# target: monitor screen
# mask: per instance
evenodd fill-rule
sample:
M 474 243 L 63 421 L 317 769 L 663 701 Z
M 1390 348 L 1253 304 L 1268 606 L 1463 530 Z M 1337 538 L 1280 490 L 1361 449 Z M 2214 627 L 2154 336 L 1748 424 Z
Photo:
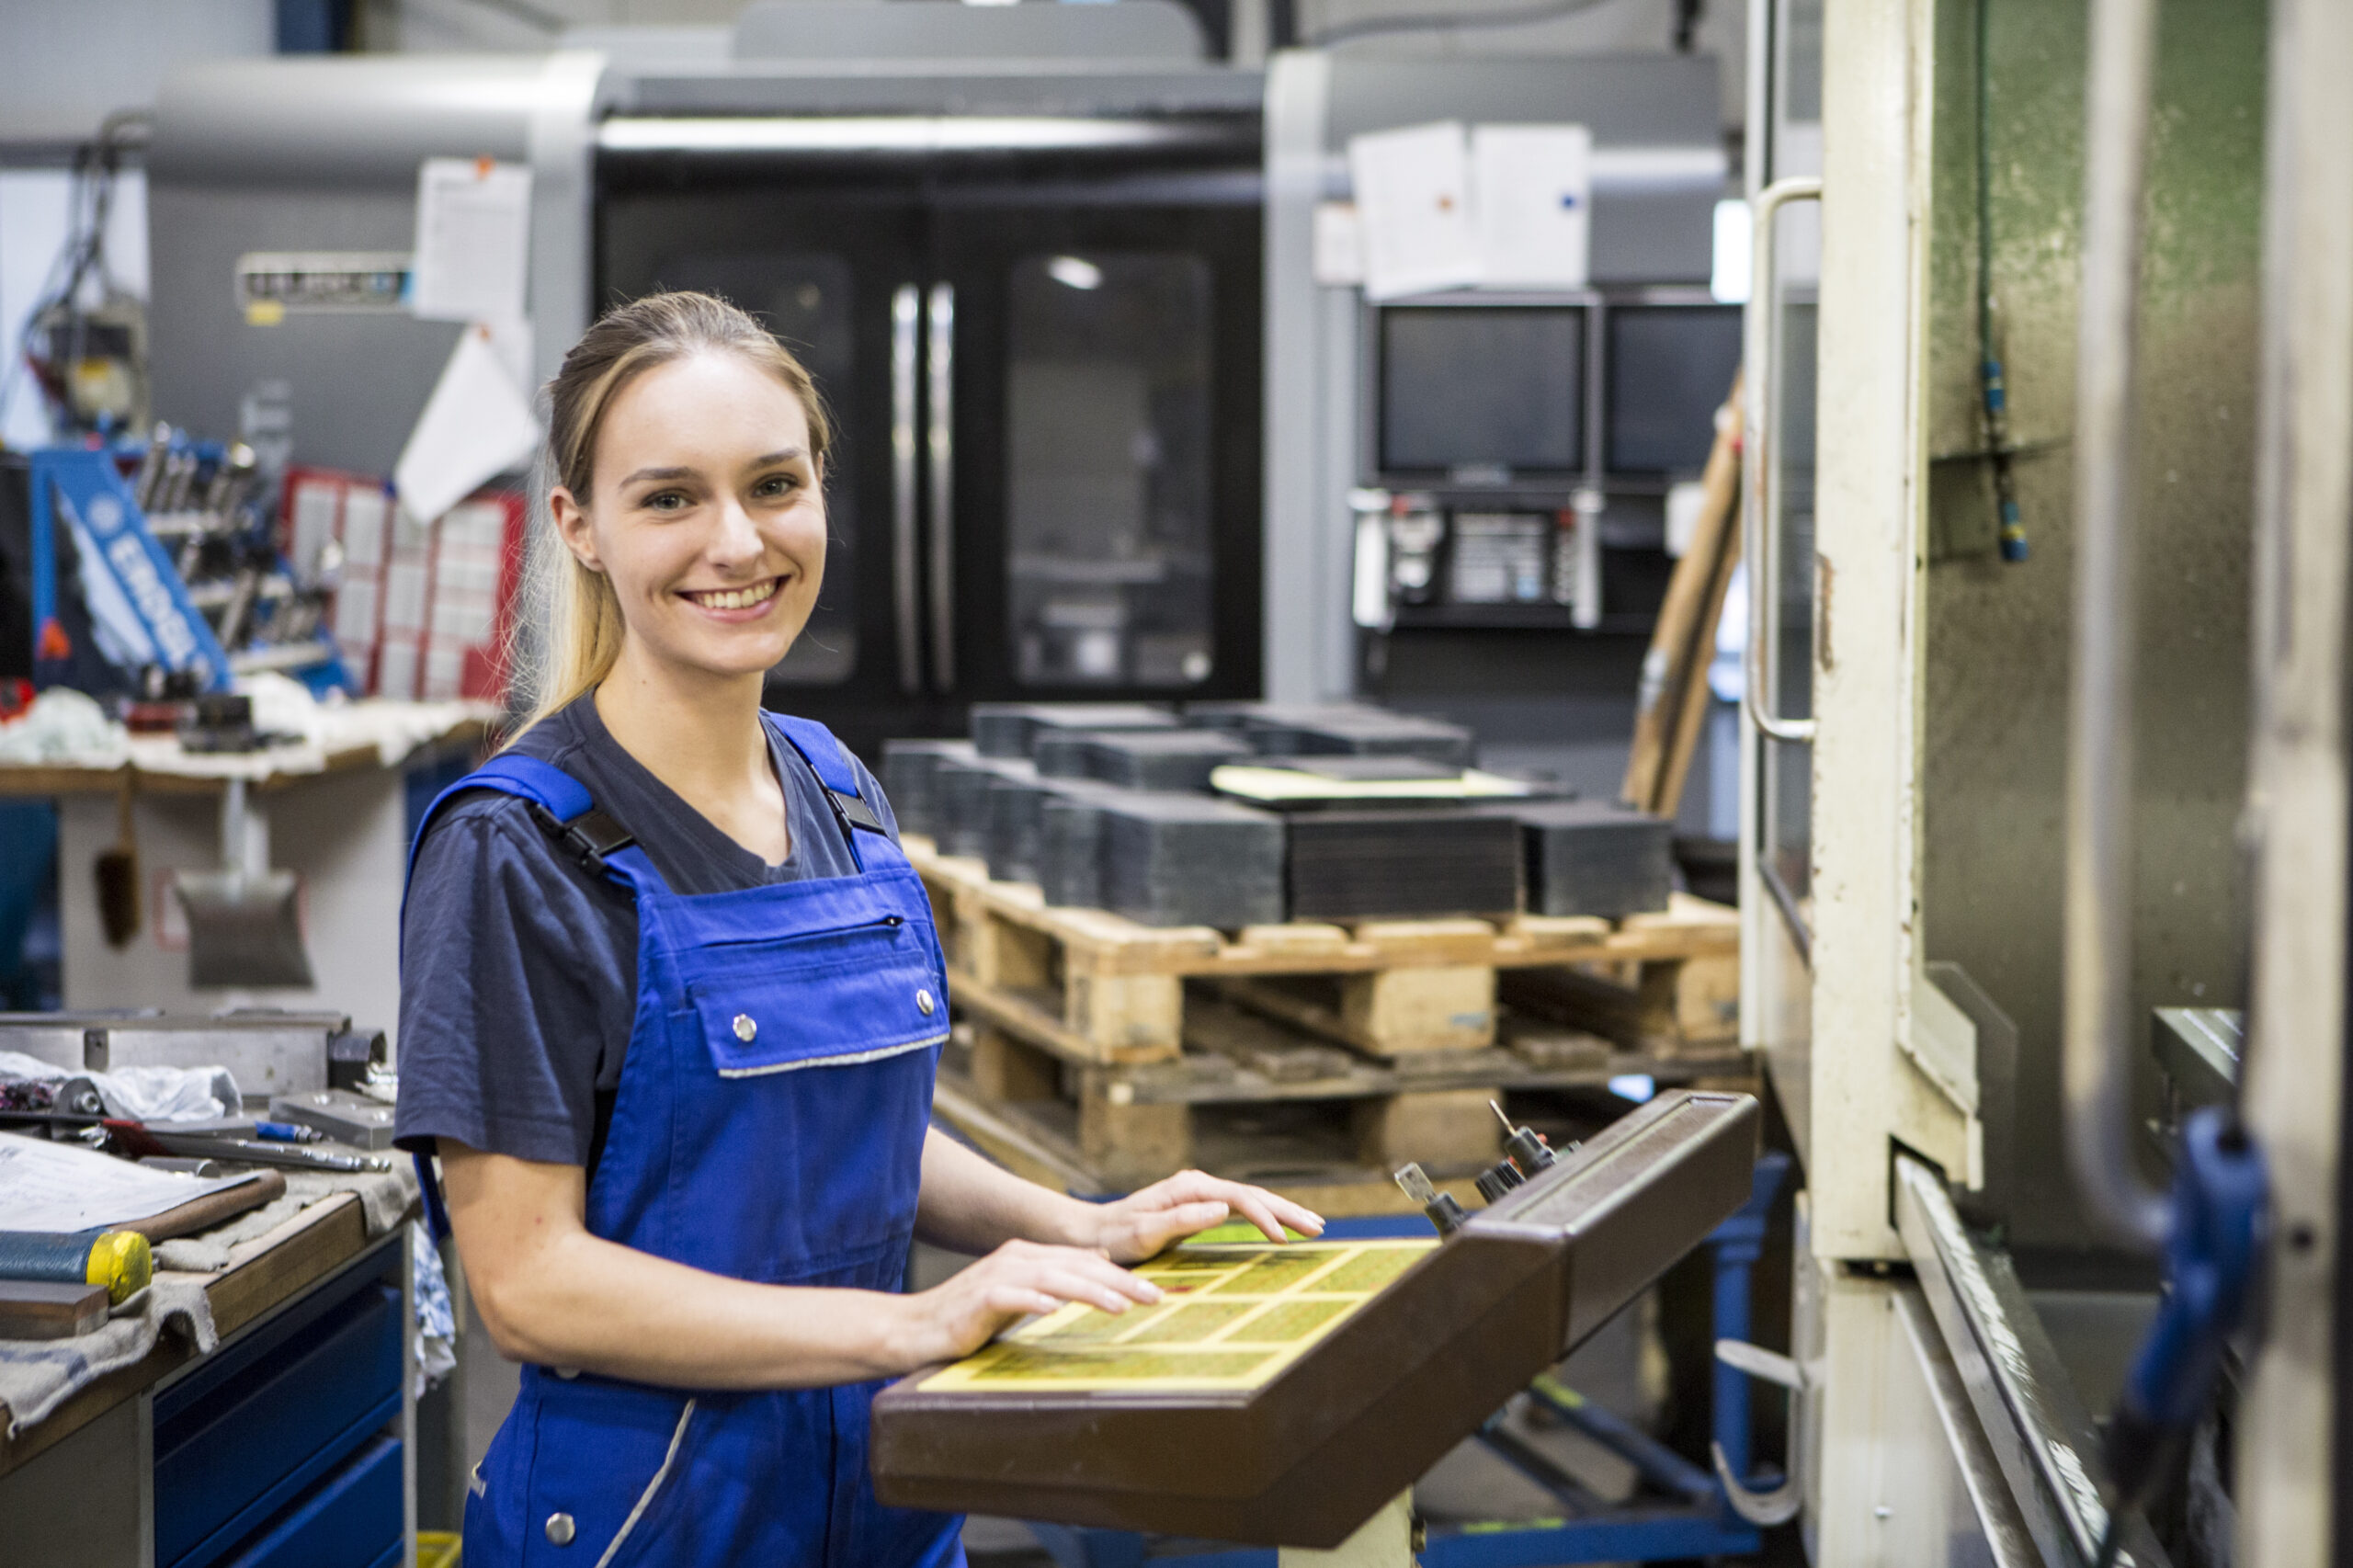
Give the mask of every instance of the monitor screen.
M 1608 321 L 1607 470 L 1618 473 L 1696 473 L 1704 468 L 1713 441 L 1713 414 L 1728 396 L 1742 357 L 1742 312 L 1737 306 L 1630 306 L 1610 311 Z
M 1467 468 L 1499 468 L 1514 472 L 1559 472 L 1582 469 L 1586 313 L 1582 307 L 1386 307 L 1379 316 L 1379 466 L 1383 473 L 1445 473 Z

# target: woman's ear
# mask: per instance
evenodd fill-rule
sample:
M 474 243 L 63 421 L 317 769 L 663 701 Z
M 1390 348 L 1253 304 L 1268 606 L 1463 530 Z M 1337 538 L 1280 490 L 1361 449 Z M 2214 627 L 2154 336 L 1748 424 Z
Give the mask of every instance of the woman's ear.
M 596 551 L 591 524 L 587 515 L 568 487 L 557 486 L 550 491 L 549 499 L 551 517 L 559 537 L 578 561 L 590 571 L 601 573 L 603 569 Z

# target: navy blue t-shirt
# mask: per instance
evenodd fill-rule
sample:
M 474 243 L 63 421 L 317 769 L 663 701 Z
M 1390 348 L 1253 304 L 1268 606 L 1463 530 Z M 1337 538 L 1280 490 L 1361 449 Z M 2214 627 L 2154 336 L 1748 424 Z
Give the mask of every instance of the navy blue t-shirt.
M 560 848 L 521 799 L 483 790 L 452 800 L 433 821 L 419 847 L 404 912 L 396 1144 L 429 1153 L 439 1137 L 525 1160 L 589 1165 L 598 1146 L 635 1017 L 638 923 L 633 894 Z M 771 731 L 771 762 L 784 790 L 790 845 L 786 861 L 770 867 L 691 807 L 622 748 L 603 724 L 589 696 L 528 730 L 510 749 L 562 768 L 586 788 L 597 807 L 631 833 L 673 892 L 697 896 L 795 880 L 856 875 L 858 864 L 812 767 Z M 872 775 L 851 757 L 861 793 L 896 836 L 895 821 Z

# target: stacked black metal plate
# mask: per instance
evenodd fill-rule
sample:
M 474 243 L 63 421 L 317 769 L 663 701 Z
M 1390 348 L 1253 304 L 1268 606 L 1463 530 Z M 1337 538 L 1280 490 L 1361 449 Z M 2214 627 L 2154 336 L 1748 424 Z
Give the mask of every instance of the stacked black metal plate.
M 1052 778 L 1040 799 L 1037 878 L 1046 904 L 1069 907 L 1103 907 L 1103 821 L 1105 805 L 1116 802 L 1121 791 L 1088 779 Z
M 1256 754 L 1242 738 L 1218 730 L 1185 729 L 1118 732 L 1047 729 L 1038 733 L 1033 758 L 1041 775 L 1057 778 L 1086 778 L 1123 788 L 1183 791 L 1206 791 L 1211 769 L 1223 764 L 1253 760 Z
M 1285 819 L 1288 839 L 1287 889 L 1291 919 L 1336 921 L 1506 914 L 1520 906 L 1521 829 L 1516 821 L 1448 806 L 1404 810 L 1335 810 L 1288 813 Z
M 1040 733 L 1046 730 L 1136 731 L 1176 728 L 1177 721 L 1170 710 L 1144 704 L 1115 703 L 978 703 L 972 708 L 971 735 L 983 756 L 1031 758 Z
M 942 756 L 933 773 L 934 801 L 938 824 L 935 837 L 943 854 L 986 858 L 989 853 L 992 821 L 991 789 L 1018 759 Z M 1029 771 L 1030 765 L 1019 761 L 1018 768 Z
M 1465 727 L 1360 703 L 1307 704 L 1217 702 L 1188 705 L 1185 717 L 1189 724 L 1243 734 L 1260 754 L 1270 756 L 1334 755 L 1337 754 L 1415 756 L 1467 767 L 1473 761 L 1474 737 Z
M 977 759 L 977 749 L 970 740 L 886 740 L 883 748 L 881 778 L 901 831 L 936 836 L 941 830 L 942 812 L 938 790 L 937 772 L 944 759 L 965 763 Z
M 1097 732 L 1052 728 L 1040 730 L 1035 738 L 1031 758 L 1042 777 L 1061 778 L 1084 778 L 1088 777 L 1086 745 Z
M 1042 804 L 1055 781 L 1040 779 L 1033 763 L 1013 759 L 989 759 L 991 775 L 985 786 L 985 853 L 992 879 L 1008 881 L 1034 881 L 1039 879 L 1040 840 Z
M 1127 789 L 1199 792 L 1207 790 L 1211 772 L 1222 764 L 1251 760 L 1255 754 L 1244 741 L 1212 730 L 1118 733 L 1087 732 L 1081 748 L 1088 776 L 1106 783 Z
M 1155 926 L 1206 925 L 1232 930 L 1246 925 L 1279 923 L 1285 918 L 1284 876 L 1285 828 L 1281 818 L 1205 796 L 1146 791 L 1109 791 L 1101 807 L 1101 904 L 1139 923 Z
M 1609 801 L 1552 801 L 1480 808 L 1483 814 L 1507 816 L 1518 823 L 1524 837 L 1528 910 L 1550 915 L 1596 915 L 1611 918 L 1666 909 L 1672 882 L 1672 824 Z

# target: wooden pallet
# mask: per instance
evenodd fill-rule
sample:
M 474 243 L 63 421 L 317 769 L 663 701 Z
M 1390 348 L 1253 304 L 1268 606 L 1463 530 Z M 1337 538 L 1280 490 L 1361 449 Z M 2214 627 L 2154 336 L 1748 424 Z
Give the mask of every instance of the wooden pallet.
M 1381 1174 L 1381 1192 L 1334 1200 L 1387 1206 L 1385 1172 L 1408 1159 L 1466 1176 L 1494 1160 L 1499 1129 L 1488 1104 L 1512 1089 L 1593 1088 L 1626 1073 L 1685 1079 L 1746 1070 L 1735 1046 L 1627 1052 L 1588 1029 L 1521 1019 L 1499 1027 L 1498 976 L 1590 969 L 1597 983 L 1658 983 L 1685 969 L 1736 963 L 1737 926 L 1729 909 L 1682 897 L 1665 913 L 1612 923 L 1588 917 L 1256 926 L 1230 936 L 1207 927 L 1154 929 L 1098 910 L 1046 907 L 1035 886 L 993 881 L 982 861 L 943 856 L 910 835 L 907 849 L 932 894 L 948 957 L 960 1039 L 943 1082 L 942 1115 L 1000 1158 L 1084 1190 L 1120 1190 L 1205 1160 L 1254 1169 L 1266 1150 L 1221 1143 L 1222 1127 L 1245 1108 L 1317 1102 L 1338 1122 L 1313 1164 L 1347 1171 L 1343 1188 Z
M 935 1115 L 1016 1172 L 1059 1188 L 1087 1195 L 1124 1192 L 1188 1166 L 1274 1187 L 1327 1215 L 1413 1212 L 1390 1176 L 1406 1158 L 1422 1162 L 1439 1184 L 1468 1202 L 1472 1177 L 1494 1158 L 1496 1124 L 1487 1104 L 1517 1090 L 1598 1090 L 1621 1074 L 1646 1074 L 1661 1085 L 1754 1086 L 1754 1059 L 1734 1051 L 1713 1058 L 1654 1059 L 1613 1051 L 1586 1036 L 1588 1061 L 1582 1067 L 1531 1067 L 1518 1051 L 1487 1052 L 1435 1089 L 1361 1064 L 1324 1078 L 1275 1079 L 1251 1068 L 1186 1061 L 1141 1070 L 1071 1069 L 998 1033 L 965 1028 L 943 1066 L 936 1093 Z
M 1183 1052 L 1186 981 L 1217 981 L 1223 994 L 1353 1048 L 1380 1056 L 1486 1048 L 1495 1042 L 1497 971 L 1603 965 L 1620 974 L 1665 975 L 1695 960 L 1737 960 L 1737 920 L 1731 909 L 1678 894 L 1667 912 L 1612 923 L 1589 916 L 1367 922 L 1351 926 L 1305 922 L 1247 927 L 1231 936 L 1209 927 L 1151 928 L 1101 910 L 1048 907 L 1035 885 L 994 881 L 981 860 L 938 855 L 928 841 L 910 834 L 906 850 L 932 893 L 957 1000 L 998 1027 L 1070 1061 L 1116 1066 L 1174 1060 Z

